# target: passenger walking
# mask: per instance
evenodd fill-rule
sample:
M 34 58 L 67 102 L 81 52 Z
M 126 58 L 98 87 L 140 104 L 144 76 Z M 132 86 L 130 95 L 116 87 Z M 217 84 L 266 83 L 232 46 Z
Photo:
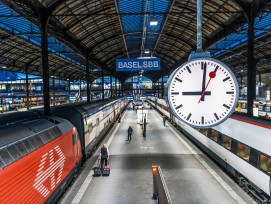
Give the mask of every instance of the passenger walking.
M 163 123 L 165 127 L 166 125 L 166 117 L 167 116 L 163 115 Z
M 106 166 L 107 166 L 109 158 L 109 151 L 107 147 L 106 148 L 106 144 L 103 144 L 101 149 L 100 156 L 101 164 L 100 164 L 102 169 L 103 168 Z
M 128 131 L 128 139 L 126 140 L 131 141 L 131 138 L 133 130 L 131 127 L 132 126 L 129 126 Z

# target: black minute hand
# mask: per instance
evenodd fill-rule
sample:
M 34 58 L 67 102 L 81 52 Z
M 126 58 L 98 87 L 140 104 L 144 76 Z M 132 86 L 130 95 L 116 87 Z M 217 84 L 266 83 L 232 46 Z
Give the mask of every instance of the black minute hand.
M 206 78 L 206 74 L 207 64 L 206 62 L 201 62 L 201 66 L 203 70 L 203 74 L 202 85 L 202 89 L 201 93 L 203 93 L 205 89 Z M 201 98 L 201 101 L 204 101 L 204 94 Z

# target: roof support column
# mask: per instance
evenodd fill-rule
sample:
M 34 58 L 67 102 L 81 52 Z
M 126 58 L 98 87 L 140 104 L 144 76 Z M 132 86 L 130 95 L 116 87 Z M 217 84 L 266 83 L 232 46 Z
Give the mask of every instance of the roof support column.
M 27 65 L 26 68 L 26 106 L 28 111 L 29 109 L 29 84 L 28 75 L 28 71 L 29 67 Z
M 90 102 L 90 74 L 89 59 L 89 53 L 87 50 L 85 58 L 86 60 L 86 78 L 87 94 L 87 102 Z
M 81 97 L 82 89 L 81 82 L 82 84 L 81 79 L 79 79 L 79 97 L 80 97 L 79 99 L 81 102 L 82 96 Z
M 132 91 L 132 95 L 134 95 L 134 82 L 133 81 L 134 77 L 132 75 L 131 79 L 131 83 Z
M 122 96 L 124 96 L 124 90 L 123 81 L 121 84 Z
M 102 67 L 102 99 L 104 99 L 104 69 Z
M 71 95 L 71 87 L 70 89 L 71 85 L 71 82 L 70 84 L 71 79 L 69 77 L 68 83 L 68 87 L 69 99 L 69 103 L 71 103 L 71 99 L 70 101 Z
M 152 85 L 153 89 L 153 94 L 155 98 L 155 82 L 152 83 L 153 87 Z
M 53 86 L 52 89 L 53 87 L 53 106 L 57 105 L 56 104 L 55 93 L 55 73 L 52 78 L 52 82 Z
M 41 40 L 42 58 L 43 76 L 43 89 L 44 107 L 44 115 L 47 116 L 50 114 L 50 102 L 49 77 L 49 73 L 48 54 L 48 45 L 47 32 L 48 16 L 44 15 L 42 15 L 40 16 L 41 28 Z
M 248 32 L 247 51 L 247 95 L 248 111 L 247 113 L 252 116 L 253 116 L 253 108 L 254 100 L 256 97 L 256 69 L 254 57 L 254 37 L 255 39 L 254 32 L 254 22 L 256 14 L 256 10 L 253 3 L 251 3 L 245 10 L 246 18 L 247 16 L 248 26 Z
M 159 80 L 157 81 L 158 87 L 157 85 L 158 91 L 158 98 L 160 98 L 160 85 Z
M 113 95 L 112 90 L 113 92 L 112 87 L 112 75 L 110 75 L 110 96 L 112 99 Z
M 115 78 L 115 97 L 118 96 L 117 87 L 117 78 Z
M 164 75 L 162 78 L 162 87 L 161 85 L 162 89 L 162 93 L 161 98 L 164 98 Z

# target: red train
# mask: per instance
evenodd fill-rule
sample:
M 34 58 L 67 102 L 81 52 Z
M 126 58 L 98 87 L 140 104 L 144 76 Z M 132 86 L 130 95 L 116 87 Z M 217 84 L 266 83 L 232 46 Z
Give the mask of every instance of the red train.
M 73 173 L 81 167 L 81 162 L 82 154 L 80 142 L 77 131 L 69 121 L 56 117 L 51 117 L 50 120 L 39 118 L 19 122 L 1 127 L 0 133 L 1 137 L 0 162 L 0 178 L 1 182 L 0 189 L 0 195 L 1 203 L 43 203 L 46 201 L 52 203 L 58 198 L 56 195 L 60 195 L 60 192 L 65 190 L 58 187 L 72 178 Z
M 86 103 L 82 105 L 74 105 L 62 106 L 54 110 L 50 117 L 45 118 L 38 112 L 19 112 L 8 115 L 0 116 L 0 179 L 1 183 L 0 188 L 0 203 L 53 203 L 57 202 L 80 168 L 85 159 L 101 140 L 109 128 L 114 122 L 127 103 L 127 100 L 105 100 L 97 103 Z M 101 128 L 92 131 L 96 133 L 92 138 L 89 130 L 94 128 L 94 126 Z M 59 117 L 54 115 L 60 115 L 61 111 L 64 117 Z M 70 121 L 63 118 L 70 118 Z M 95 117 L 95 121 L 91 120 Z

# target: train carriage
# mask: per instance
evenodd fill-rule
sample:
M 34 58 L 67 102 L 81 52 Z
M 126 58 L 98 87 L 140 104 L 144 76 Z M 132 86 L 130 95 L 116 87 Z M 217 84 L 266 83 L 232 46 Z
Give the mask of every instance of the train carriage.
M 218 162 L 230 173 L 238 180 L 239 184 L 252 194 L 262 203 L 267 203 L 270 201 L 271 187 L 271 181 L 270 177 L 271 173 L 271 123 L 269 120 L 265 120 L 253 117 L 243 116 L 239 114 L 234 114 L 224 122 L 212 128 L 206 129 L 197 129 L 193 128 L 174 117 L 169 111 L 169 109 L 165 108 L 166 103 L 164 99 L 157 99 L 151 96 L 149 100 L 152 106 L 156 107 L 161 114 L 165 115 L 193 141 Z
M 74 124 L 78 131 L 82 147 L 84 159 L 90 155 L 92 151 L 100 141 L 105 134 L 112 126 L 116 119 L 129 101 L 125 98 L 121 98 L 119 99 L 111 99 L 101 100 L 94 103 L 74 104 L 66 106 L 62 106 L 55 109 L 52 114 L 66 119 L 70 121 Z
M 75 127 L 67 120 L 56 117 L 51 117 L 48 119 L 41 118 L 24 120 L 18 122 L 8 123 L 0 127 L 0 178 L 1 182 L 0 189 L 0 193 L 1 203 L 51 203 L 55 202 L 65 189 L 77 171 L 81 166 L 81 158 L 82 158 L 80 141 Z

